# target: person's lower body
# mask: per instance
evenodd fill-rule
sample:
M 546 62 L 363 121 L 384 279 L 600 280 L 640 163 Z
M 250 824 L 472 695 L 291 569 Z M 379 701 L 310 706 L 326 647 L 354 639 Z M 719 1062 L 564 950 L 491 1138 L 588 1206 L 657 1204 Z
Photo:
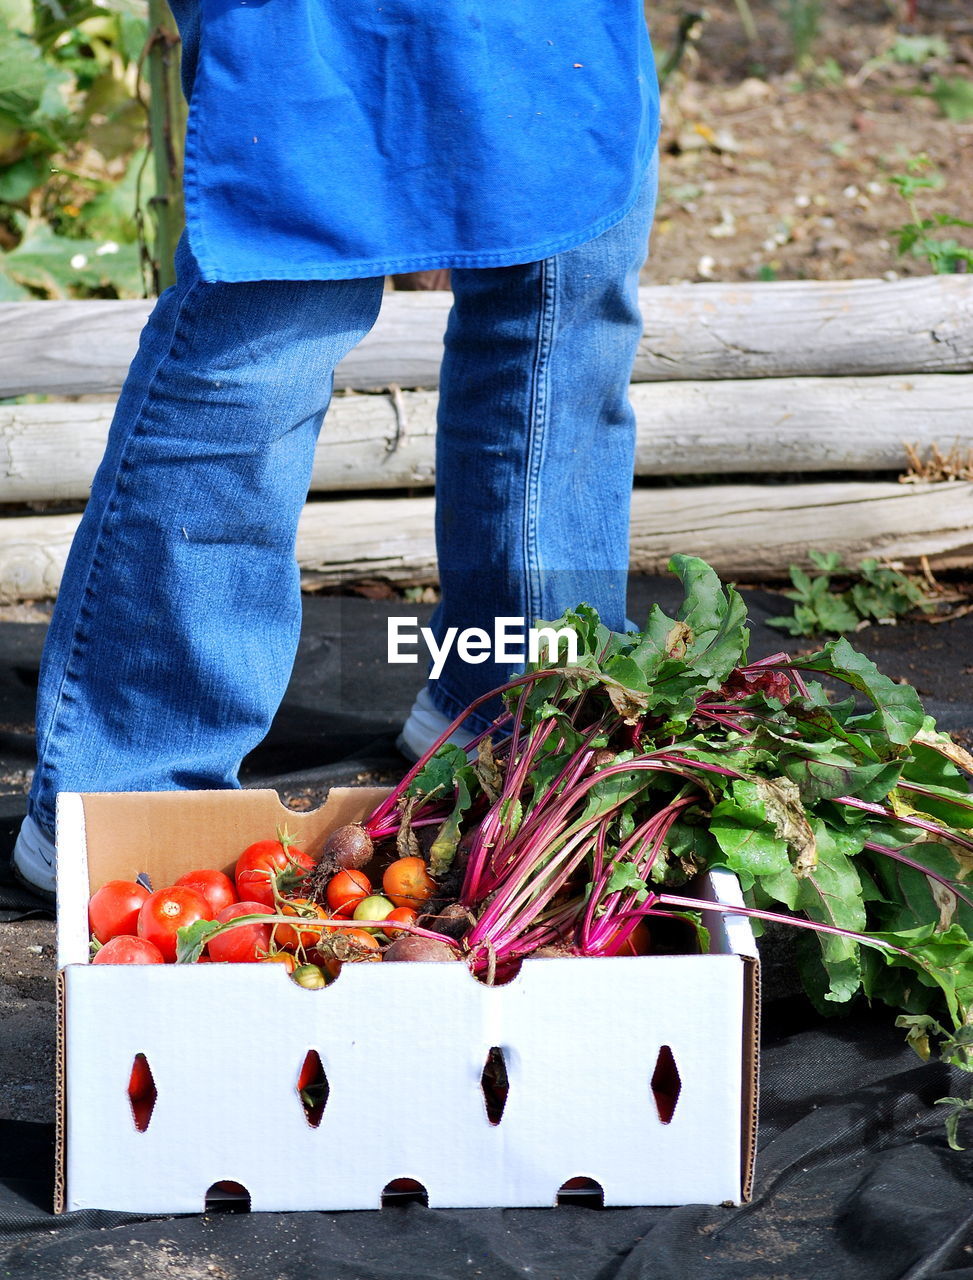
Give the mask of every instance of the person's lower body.
M 161 297 L 150 318 L 120 398 L 104 456 L 65 568 L 42 657 L 36 721 L 37 759 L 25 827 L 14 853 L 14 870 L 35 889 L 53 889 L 53 864 L 48 868 L 57 792 L 233 787 L 241 758 L 264 737 L 285 690 L 296 652 L 301 616 L 299 577 L 294 551 L 298 519 L 306 498 L 318 430 L 330 397 L 334 365 L 371 329 L 382 301 L 382 278 L 327 282 L 204 283 L 184 241 L 177 257 L 177 283 Z
M 451 273 L 455 300 L 446 334 L 437 428 L 436 535 L 442 598 L 431 625 L 440 645 L 449 628 L 480 628 L 493 637 L 496 617 L 550 621 L 583 602 L 595 606 L 606 626 L 625 631 L 631 494 L 635 449 L 635 421 L 628 394 L 632 368 L 643 325 L 638 302 L 639 274 L 646 257 L 658 182 L 657 157 L 647 171 L 637 205 L 613 228 L 586 244 L 551 258 L 523 266 Z M 474 664 L 453 658 L 429 685 L 416 709 L 426 736 L 434 723 L 428 710 L 439 713 L 441 729 L 478 697 L 508 681 L 520 665 L 486 661 Z M 501 708 L 494 700 L 466 718 L 464 729 L 481 732 Z
M 57 792 L 234 787 L 240 761 L 265 735 L 287 686 L 300 628 L 299 576 L 294 555 L 297 521 L 306 496 L 316 436 L 330 395 L 334 365 L 370 330 L 381 303 L 382 280 L 204 284 L 185 245 L 181 246 L 178 283 L 160 299 L 142 338 L 64 575 L 42 660 L 37 717 L 37 765 L 15 867 L 36 888 L 53 888 L 51 845 Z M 623 626 L 634 425 L 626 390 L 641 326 L 636 294 L 656 193 L 653 167 L 637 208 L 604 236 L 542 263 L 454 274 L 456 301 L 446 340 L 437 453 L 437 538 L 444 593 L 433 628 L 492 626 L 495 616 L 554 617 L 583 599 L 597 607 L 609 626 Z M 510 672 L 453 659 L 422 695 L 434 730 Z M 469 727 L 486 728 L 489 711 Z

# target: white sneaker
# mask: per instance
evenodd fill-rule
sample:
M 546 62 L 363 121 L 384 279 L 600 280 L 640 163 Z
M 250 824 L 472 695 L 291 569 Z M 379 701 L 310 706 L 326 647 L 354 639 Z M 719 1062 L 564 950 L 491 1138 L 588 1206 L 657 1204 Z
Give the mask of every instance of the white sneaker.
M 419 693 L 396 741 L 396 746 L 402 755 L 414 762 L 424 755 L 452 721 L 435 708 L 430 698 L 428 686 L 424 686 Z M 478 734 L 461 727 L 452 733 L 447 741 L 463 747 L 473 740 Z
M 53 901 L 55 897 L 56 882 L 55 863 L 56 859 L 55 842 L 28 814 L 24 819 L 13 850 L 12 861 L 14 875 L 29 891 L 46 900 Z

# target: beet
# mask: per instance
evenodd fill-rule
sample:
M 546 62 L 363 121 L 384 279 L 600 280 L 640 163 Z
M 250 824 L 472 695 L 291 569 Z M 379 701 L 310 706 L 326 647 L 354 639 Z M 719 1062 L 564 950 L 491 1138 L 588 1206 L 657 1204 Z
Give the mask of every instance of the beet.
M 323 853 L 324 858 L 332 859 L 340 869 L 361 869 L 373 858 L 373 843 L 367 832 L 360 824 L 350 823 L 336 829 L 327 839 Z
M 424 928 L 447 936 L 451 938 L 460 939 L 475 921 L 473 914 L 460 904 L 454 902 L 447 906 L 440 913 L 423 915 L 419 918 L 418 923 Z
M 572 957 L 577 954 L 566 942 L 556 942 L 541 947 L 535 950 L 532 954 L 531 958 L 563 958 Z
M 402 936 L 391 943 L 382 956 L 385 961 L 456 961 L 460 956 L 447 942 L 413 936 Z

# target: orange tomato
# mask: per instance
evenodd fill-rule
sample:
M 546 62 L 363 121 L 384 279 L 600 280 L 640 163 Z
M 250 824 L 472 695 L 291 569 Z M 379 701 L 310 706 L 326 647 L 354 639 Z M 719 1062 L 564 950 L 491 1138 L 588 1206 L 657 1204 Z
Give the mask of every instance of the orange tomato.
M 409 907 L 396 907 L 385 919 L 385 932 L 388 934 L 393 932 L 393 922 L 399 922 L 407 924 L 415 924 L 418 917 L 417 911 Z
M 429 875 L 424 859 L 419 856 L 407 856 L 392 862 L 384 873 L 382 882 L 385 895 L 398 907 L 416 907 L 427 901 L 436 892 L 437 886 L 435 882 Z
M 646 920 L 642 919 L 637 924 L 627 940 L 625 946 L 620 954 L 649 955 L 652 951 L 652 943 L 650 929 Z
M 303 925 L 296 927 L 284 924 L 277 924 L 274 929 L 274 940 L 276 945 L 285 950 L 295 950 L 300 946 L 307 948 L 315 945 L 320 938 L 323 931 L 320 925 L 313 922 L 327 920 L 328 916 L 323 907 L 306 898 L 299 898 L 280 904 L 280 913 L 297 917 L 308 922 L 307 927 Z
M 319 951 L 317 955 L 321 966 L 331 979 L 337 977 L 344 958 L 350 962 L 363 961 L 378 961 L 382 959 L 381 947 L 376 937 L 365 929 L 357 928 L 347 929 L 335 929 L 331 935 L 336 941 L 333 948 L 329 941 L 327 953 Z

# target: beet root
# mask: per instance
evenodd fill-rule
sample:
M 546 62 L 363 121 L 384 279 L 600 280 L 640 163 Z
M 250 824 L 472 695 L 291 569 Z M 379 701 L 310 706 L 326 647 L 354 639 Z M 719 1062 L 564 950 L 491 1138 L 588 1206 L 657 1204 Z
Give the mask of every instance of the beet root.
M 576 956 L 577 954 L 568 943 L 561 942 L 556 942 L 540 947 L 533 952 L 530 958 L 563 958 Z
M 372 859 L 374 849 L 372 840 L 364 827 L 356 823 L 350 823 L 336 829 L 329 837 L 324 847 L 323 856 L 330 859 L 341 869 L 360 869 Z
M 455 939 L 461 939 L 475 921 L 474 915 L 458 903 L 452 903 L 437 914 L 429 914 L 421 916 L 418 922 L 422 927 Z
M 393 941 L 383 954 L 384 961 L 454 961 L 459 959 L 459 953 L 445 941 L 413 936 L 403 936 Z

